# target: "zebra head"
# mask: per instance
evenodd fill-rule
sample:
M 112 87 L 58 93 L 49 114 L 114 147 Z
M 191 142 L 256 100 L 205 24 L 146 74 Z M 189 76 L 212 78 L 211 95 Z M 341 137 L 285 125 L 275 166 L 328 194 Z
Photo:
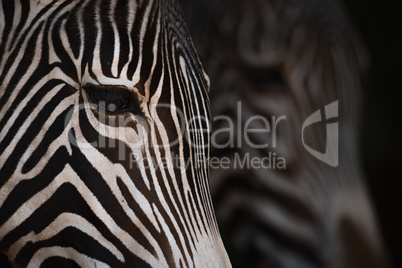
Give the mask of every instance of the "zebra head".
M 64 1 L 34 0 L 2 1 L 0 8 L 0 248 L 14 265 L 20 267 L 77 267 L 226 267 L 230 264 L 218 231 L 208 189 L 209 117 L 208 80 L 190 39 L 179 8 L 174 0 L 113 0 L 68 0 Z

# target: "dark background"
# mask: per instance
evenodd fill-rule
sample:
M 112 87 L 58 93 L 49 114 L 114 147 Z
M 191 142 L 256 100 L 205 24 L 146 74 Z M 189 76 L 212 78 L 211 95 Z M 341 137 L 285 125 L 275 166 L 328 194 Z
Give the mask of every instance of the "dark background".
M 396 267 L 402 267 L 402 221 L 401 212 L 402 194 L 401 155 L 402 151 L 401 118 L 401 76 L 402 51 L 401 32 L 401 16 L 400 1 L 356 0 L 342 0 L 346 11 L 365 43 L 370 59 L 370 68 L 364 89 L 364 105 L 361 132 L 361 148 L 363 165 L 369 189 L 388 252 Z

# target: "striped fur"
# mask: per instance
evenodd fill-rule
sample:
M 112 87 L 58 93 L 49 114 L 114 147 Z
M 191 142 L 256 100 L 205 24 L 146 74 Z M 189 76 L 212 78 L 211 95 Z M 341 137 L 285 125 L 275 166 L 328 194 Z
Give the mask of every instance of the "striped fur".
M 209 114 L 208 81 L 189 37 L 176 2 L 172 0 L 115 0 L 73 0 L 57 1 L 35 0 L 4 1 L 0 5 L 0 247 L 15 267 L 225 267 L 230 266 L 216 223 L 208 187 L 208 167 L 205 160 L 209 155 Z M 91 102 L 89 94 L 83 89 L 91 83 L 98 91 L 101 86 L 111 89 L 117 88 L 129 92 L 140 108 L 140 113 L 102 114 Z M 166 159 L 167 165 L 161 168 L 150 159 Z M 139 164 L 141 159 L 150 162 L 148 168 Z M 178 166 L 173 164 L 174 157 L 180 160 Z
M 213 0 L 181 0 L 197 49 L 204 60 L 211 80 L 211 105 L 212 117 L 224 115 L 235 120 L 234 128 L 243 127 L 251 115 L 261 115 L 271 121 L 272 116 L 286 116 L 286 120 L 280 123 L 277 134 L 277 146 L 263 149 L 256 149 L 246 145 L 245 139 L 236 132 L 233 140 L 241 140 L 243 145 L 235 148 L 211 148 L 211 156 L 235 160 L 236 156 L 265 157 L 271 152 L 286 159 L 286 169 L 221 169 L 211 170 L 211 192 L 224 241 L 234 267 L 349 267 L 353 268 L 388 267 L 382 242 L 378 232 L 363 180 L 358 153 L 358 131 L 362 78 L 367 66 L 367 60 L 359 40 L 336 1 L 318 0 L 259 0 L 243 1 Z M 301 141 L 303 122 L 315 111 L 334 101 L 339 102 L 339 166 L 334 168 L 322 163 L 307 153 Z M 326 132 L 324 123 L 306 132 L 306 143 L 315 149 L 325 148 Z M 250 138 L 255 142 L 272 144 L 272 136 L 253 133 Z M 213 129 L 218 130 L 227 126 L 218 121 L 213 124 Z M 239 100 L 242 104 L 241 121 L 237 120 Z M 221 135 L 221 145 L 230 139 Z

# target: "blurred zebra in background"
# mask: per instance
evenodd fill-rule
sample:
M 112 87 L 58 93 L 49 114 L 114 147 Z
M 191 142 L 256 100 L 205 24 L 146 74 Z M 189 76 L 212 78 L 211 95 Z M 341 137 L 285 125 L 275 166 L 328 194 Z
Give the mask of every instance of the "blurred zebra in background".
M 212 118 L 226 116 L 233 119 L 235 125 L 232 129 L 245 129 L 249 118 L 255 115 L 261 115 L 273 125 L 278 118 L 282 118 L 275 133 L 250 133 L 246 138 L 241 131 L 230 134 L 219 130 L 231 127 L 223 120 L 213 120 L 213 132 L 219 132 L 212 141 L 211 157 L 228 158 L 234 163 L 237 159 L 271 156 L 281 157 L 286 160 L 286 167 L 277 169 L 274 165 L 267 169 L 211 168 L 210 184 L 213 201 L 224 242 L 234 267 L 336 267 L 365 268 L 388 267 L 387 260 L 368 197 L 360 165 L 358 133 L 362 80 L 368 66 L 367 56 L 359 39 L 345 16 L 341 6 L 336 1 L 322 0 L 253 0 L 249 1 L 231 0 L 182 0 L 181 2 L 195 45 L 203 60 L 211 81 L 210 91 Z M 339 151 L 339 162 L 331 166 L 310 155 L 303 144 L 324 152 L 332 134 L 327 132 L 326 124 L 339 123 L 339 145 L 331 148 Z M 314 113 L 330 104 L 338 110 L 326 121 L 304 129 L 306 119 L 313 114 L 325 119 L 325 113 L 320 114 Z M 253 144 L 269 144 L 268 148 L 257 149 L 245 140 L 249 137 Z M 261 128 L 262 123 L 257 121 L 248 125 L 255 129 Z M 230 140 L 240 141 L 241 145 L 230 146 Z

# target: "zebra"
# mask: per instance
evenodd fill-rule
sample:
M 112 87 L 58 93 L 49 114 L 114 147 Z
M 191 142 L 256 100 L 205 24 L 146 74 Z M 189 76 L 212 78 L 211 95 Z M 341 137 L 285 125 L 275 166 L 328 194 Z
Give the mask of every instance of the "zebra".
M 175 0 L 13 0 L 3 0 L 0 7 L 0 249 L 14 267 L 228 267 L 231 265 L 219 234 L 209 191 L 207 159 L 209 155 L 210 129 L 209 79 L 196 53 L 182 16 L 182 12 Z
M 272 117 L 287 116 L 278 128 L 276 146 L 272 146 L 272 136 L 255 132 L 248 136 L 255 143 L 268 142 L 269 148 L 258 149 L 248 145 L 236 131 L 232 140 L 241 140 L 244 145 L 237 147 L 225 147 L 211 146 L 211 157 L 230 158 L 233 162 L 240 154 L 241 160 L 247 154 L 261 159 L 270 152 L 286 159 L 286 168 L 251 169 L 219 168 L 210 171 L 211 193 L 223 239 L 234 267 L 281 267 L 285 268 L 302 267 L 388 267 L 387 256 L 379 233 L 365 186 L 358 153 L 358 130 L 361 101 L 362 81 L 368 67 L 368 59 L 363 44 L 346 17 L 343 9 L 337 1 L 315 0 L 252 0 L 248 1 L 206 0 L 182 0 L 181 3 L 196 47 L 204 62 L 211 81 L 210 95 L 212 116 L 224 116 L 233 119 L 235 129 L 243 126 L 251 116 L 258 115 L 272 122 Z M 331 103 L 338 105 L 339 117 L 329 122 L 339 124 L 339 165 L 334 168 L 312 157 L 303 146 L 302 137 L 303 123 L 311 114 Z M 314 148 L 325 148 L 326 138 L 324 123 L 322 128 L 316 127 L 305 133 L 306 143 Z M 213 121 L 213 127 L 216 131 L 228 127 L 224 121 Z M 232 138 L 220 133 L 218 145 L 227 143 Z M 256 122 L 252 127 L 260 129 Z M 240 113 L 241 120 L 235 120 Z

